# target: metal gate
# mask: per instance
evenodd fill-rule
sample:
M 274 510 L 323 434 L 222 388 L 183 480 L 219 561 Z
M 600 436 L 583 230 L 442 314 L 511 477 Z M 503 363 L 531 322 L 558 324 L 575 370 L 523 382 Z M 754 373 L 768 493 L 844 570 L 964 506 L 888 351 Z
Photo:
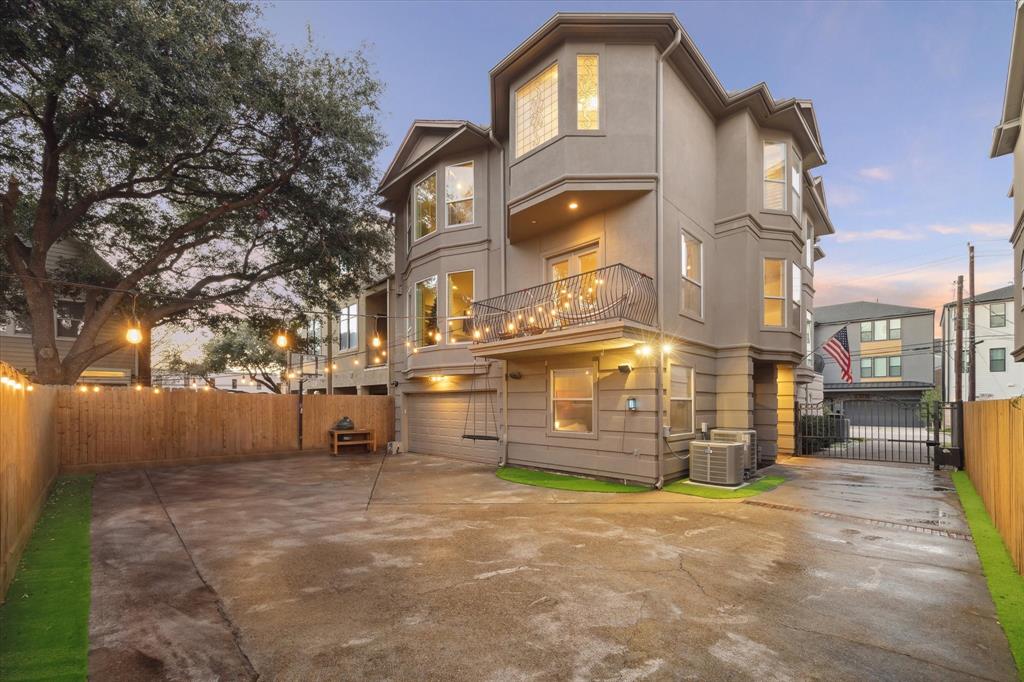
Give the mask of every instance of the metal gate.
M 935 462 L 935 446 L 948 447 L 952 442 L 951 428 L 954 406 L 947 403 L 891 400 L 855 400 L 827 401 L 814 404 L 797 404 L 797 451 L 798 455 L 901 463 L 930 464 Z

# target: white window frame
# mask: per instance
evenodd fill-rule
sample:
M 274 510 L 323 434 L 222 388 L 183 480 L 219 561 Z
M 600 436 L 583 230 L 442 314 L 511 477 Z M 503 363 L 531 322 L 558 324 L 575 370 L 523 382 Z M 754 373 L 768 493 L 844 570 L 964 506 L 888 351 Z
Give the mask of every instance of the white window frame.
M 786 212 L 789 204 L 790 183 L 789 176 L 789 145 L 785 142 L 774 140 L 763 140 L 762 149 L 762 209 L 767 211 Z M 767 179 L 766 154 L 766 150 L 768 146 L 781 146 L 784 152 L 783 165 L 783 177 L 782 181 L 774 180 Z M 767 183 L 776 184 L 781 184 L 783 189 L 782 193 L 783 201 L 782 207 L 778 208 L 767 206 L 767 192 L 765 192 L 765 187 Z
M 338 347 L 340 352 L 344 352 L 358 350 L 359 342 L 359 333 L 358 324 L 359 320 L 358 309 L 358 302 L 353 302 L 348 305 L 343 307 L 339 313 L 339 324 Z M 348 341 L 348 337 L 352 335 L 352 344 L 342 346 L 341 340 L 343 337 L 343 329 L 348 330 L 345 332 L 346 344 Z
M 449 308 L 451 302 L 449 292 L 451 275 L 456 274 L 471 273 L 472 279 L 473 294 L 471 301 L 475 300 L 476 294 L 475 290 L 476 286 L 475 269 L 449 271 L 445 273 L 445 289 L 444 293 L 445 309 L 446 316 L 445 321 L 445 332 L 443 336 L 446 345 L 460 346 L 464 346 L 472 343 L 472 339 L 465 341 L 452 341 L 450 335 L 450 329 L 447 323 L 452 320 L 457 320 L 472 319 L 472 315 L 462 316 L 452 316 Z
M 1005 302 L 994 302 L 989 304 L 988 308 L 989 310 L 989 329 L 1000 328 L 1006 328 L 1006 311 L 1007 307 Z M 1001 306 L 1002 312 L 997 315 L 993 315 L 994 306 Z M 1001 318 L 1001 323 L 997 324 L 995 321 L 996 318 Z
M 765 329 L 772 330 L 777 330 L 786 329 L 788 322 L 789 307 L 788 300 L 788 283 L 787 266 L 789 263 L 788 259 L 779 257 L 767 256 L 762 256 L 762 286 L 760 326 Z M 782 262 L 781 275 L 781 288 L 782 292 L 781 296 L 769 296 L 765 287 L 765 279 L 767 270 L 766 265 L 769 260 Z M 766 308 L 765 302 L 769 300 L 782 300 L 782 319 L 780 325 L 774 325 L 766 323 Z
M 666 366 L 666 375 L 665 382 L 668 395 L 668 410 L 665 416 L 665 425 L 669 427 L 669 434 L 673 437 L 683 437 L 694 436 L 696 432 L 695 393 L 695 371 L 692 366 L 677 362 L 669 362 Z M 671 419 L 672 405 L 674 401 L 689 401 L 690 405 L 691 431 L 672 431 Z M 672 369 L 675 365 L 689 371 L 689 385 L 690 393 L 689 397 L 677 397 L 672 394 Z
M 458 163 L 450 164 L 445 166 L 445 225 L 446 229 L 475 225 L 475 160 L 469 160 Z M 468 165 L 471 172 L 472 184 L 470 197 L 459 199 L 449 199 L 448 192 L 448 170 L 452 168 L 462 167 Z M 449 205 L 453 203 L 458 203 L 464 201 L 470 201 L 471 205 L 470 221 L 462 223 L 449 223 Z
M 800 312 L 802 308 L 802 270 L 800 264 L 793 260 L 790 264 L 790 291 L 792 300 L 790 305 L 794 320 L 794 324 L 799 330 L 799 325 L 801 318 Z
M 695 314 L 687 310 L 685 306 L 685 295 L 683 291 L 684 287 L 680 288 L 680 313 L 692 318 L 703 319 L 704 315 L 703 276 L 704 271 L 703 250 L 703 244 L 701 240 L 689 233 L 685 229 L 681 229 L 681 247 L 680 252 L 681 256 L 680 271 L 682 280 L 696 286 L 699 294 L 699 311 Z M 687 237 L 696 242 L 698 251 L 698 266 L 701 273 L 698 281 L 686 275 L 687 255 Z
M 561 437 L 596 438 L 598 433 L 597 395 L 598 397 L 597 383 L 598 379 L 596 363 L 582 367 L 550 368 L 548 374 L 548 413 L 549 417 L 548 426 L 549 434 Z M 587 400 L 582 398 L 560 399 L 555 399 L 555 376 L 559 373 L 578 373 L 587 372 L 591 378 L 591 396 L 589 400 L 591 404 L 591 430 L 587 432 L 558 430 L 555 426 L 555 403 L 559 401 L 564 402 L 579 402 Z
M 999 373 L 1006 372 L 1007 362 L 1007 355 L 1005 347 L 994 347 L 989 349 L 989 373 Z M 1002 351 L 1002 356 L 1001 360 L 1002 364 L 1002 369 L 994 369 L 993 364 L 993 359 L 992 354 L 996 351 Z
M 558 61 L 556 60 L 542 67 L 532 76 L 513 91 L 513 123 L 512 127 L 515 136 L 513 145 L 516 159 L 520 159 L 541 148 L 553 139 L 557 139 L 561 131 L 560 110 L 560 83 L 561 75 Z M 552 67 L 555 71 L 555 98 L 554 107 L 555 129 L 552 135 L 533 144 L 530 148 L 520 151 L 520 144 L 522 136 L 519 124 L 519 93 L 528 86 L 548 72 Z
M 439 290 L 440 278 L 436 275 L 430 275 L 413 283 L 411 300 L 410 301 L 411 312 L 410 317 L 413 323 L 413 348 L 435 348 L 441 345 L 444 337 L 430 344 L 422 344 L 419 336 L 420 328 L 420 318 L 417 301 L 419 284 L 426 282 L 432 279 L 435 279 L 435 294 L 439 299 L 442 294 Z M 441 319 L 439 308 L 438 311 L 438 325 Z
M 412 223 L 410 227 L 410 232 L 413 244 L 428 238 L 438 233 L 438 223 L 437 216 L 438 204 L 437 200 L 438 196 L 437 188 L 438 184 L 437 177 L 438 174 L 436 170 L 427 174 L 413 184 L 412 199 Z M 417 192 L 416 188 L 432 176 L 434 177 L 435 192 L 434 209 L 435 213 L 434 218 L 434 229 L 430 232 L 418 237 L 416 235 L 419 214 L 417 206 Z

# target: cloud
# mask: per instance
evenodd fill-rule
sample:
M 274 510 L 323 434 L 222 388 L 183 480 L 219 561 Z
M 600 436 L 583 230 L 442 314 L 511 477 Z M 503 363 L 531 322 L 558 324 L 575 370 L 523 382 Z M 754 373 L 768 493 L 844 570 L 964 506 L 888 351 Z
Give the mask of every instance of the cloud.
M 892 180 L 894 176 L 892 171 L 890 168 L 882 166 L 877 166 L 875 167 L 871 167 L 863 168 L 858 171 L 858 175 L 863 178 L 875 181 L 888 181 Z
M 826 191 L 826 198 L 827 202 L 830 207 L 844 207 L 853 205 L 859 203 L 861 199 L 861 195 L 855 188 L 837 184 L 829 184 Z
M 1008 239 L 1011 232 L 1011 225 L 1008 223 L 969 223 L 958 225 L 951 225 L 937 224 L 929 225 L 928 229 L 933 232 L 944 235 L 963 234 L 996 237 L 1004 237 Z
M 875 230 L 857 231 L 852 231 L 846 230 L 837 232 L 836 239 L 839 243 L 847 242 L 871 240 L 896 241 L 913 241 L 923 238 L 920 232 L 907 229 L 873 229 Z

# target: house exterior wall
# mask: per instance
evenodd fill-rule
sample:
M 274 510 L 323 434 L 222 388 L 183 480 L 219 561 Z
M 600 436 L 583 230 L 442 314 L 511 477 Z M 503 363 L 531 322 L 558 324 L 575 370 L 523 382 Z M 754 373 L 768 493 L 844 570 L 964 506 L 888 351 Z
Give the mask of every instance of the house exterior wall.
M 976 367 L 976 396 L 978 400 L 1006 399 L 1024 394 L 1024 363 L 1014 362 L 1012 355 L 1013 345 L 1019 330 L 1014 314 L 1015 302 L 1012 297 L 999 301 L 976 302 L 976 339 L 978 343 L 974 356 Z M 956 307 L 948 304 L 944 306 L 941 323 L 944 347 L 946 351 L 941 358 L 943 389 L 946 400 L 955 400 L 955 386 L 956 372 L 955 359 Z M 1003 303 L 1006 313 L 1005 327 L 992 327 L 991 311 L 993 303 Z M 1003 350 L 1005 354 L 1005 370 L 993 371 L 990 352 L 993 348 Z M 963 398 L 967 399 L 969 353 L 965 355 L 962 380 Z M 964 348 L 968 347 L 968 334 L 966 329 L 963 336 Z M 969 313 L 965 304 L 965 317 Z
M 1008 312 L 1008 318 L 1012 317 L 1014 332 L 1012 350 L 1012 356 L 1018 362 L 1024 362 L 1024 139 L 1018 137 L 1013 154 L 1013 210 L 1014 222 L 1010 240 L 1013 250 L 1013 266 L 1014 298 L 1011 305 L 1012 315 Z

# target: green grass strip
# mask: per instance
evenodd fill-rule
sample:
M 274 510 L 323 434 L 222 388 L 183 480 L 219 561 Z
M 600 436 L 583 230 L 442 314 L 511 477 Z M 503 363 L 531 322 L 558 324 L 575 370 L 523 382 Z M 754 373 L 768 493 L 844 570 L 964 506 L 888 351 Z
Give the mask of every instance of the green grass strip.
M 976 491 L 966 472 L 957 470 L 952 476 L 969 525 L 998 618 L 1004 630 L 1017 666 L 1019 679 L 1024 680 L 1024 576 L 1018 573 L 998 531 L 992 522 L 980 496 Z
M 663 490 L 674 493 L 689 495 L 711 499 L 739 499 L 751 497 L 774 489 L 784 482 L 785 478 L 781 476 L 765 476 L 749 485 L 735 489 L 713 487 L 705 485 L 697 485 L 692 483 L 687 479 L 682 479 L 664 486 Z
M 555 489 L 585 492 L 616 493 L 629 493 L 646 492 L 652 489 L 641 485 L 631 485 L 609 481 L 589 479 L 573 476 L 513 467 L 502 467 L 497 470 L 497 477 L 510 482 L 528 485 Z
M 88 628 L 91 583 L 90 536 L 92 476 L 59 477 L 45 505 L 21 560 L 0 612 L 0 680 L 85 680 L 88 673 Z

